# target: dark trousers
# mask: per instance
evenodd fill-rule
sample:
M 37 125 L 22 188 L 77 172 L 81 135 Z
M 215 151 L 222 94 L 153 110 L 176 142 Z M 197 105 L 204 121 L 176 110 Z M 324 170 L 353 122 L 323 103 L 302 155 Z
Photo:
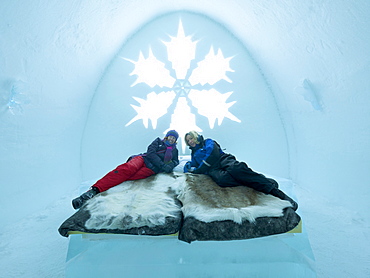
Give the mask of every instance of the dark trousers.
M 233 155 L 229 154 L 224 154 L 220 156 L 220 161 L 213 168 L 208 171 L 208 175 L 221 187 L 227 187 L 238 186 L 242 185 L 250 187 L 256 190 L 267 194 L 274 188 L 278 188 L 278 183 L 274 180 L 266 177 L 262 174 L 254 172 L 245 162 L 241 162 L 237 161 Z

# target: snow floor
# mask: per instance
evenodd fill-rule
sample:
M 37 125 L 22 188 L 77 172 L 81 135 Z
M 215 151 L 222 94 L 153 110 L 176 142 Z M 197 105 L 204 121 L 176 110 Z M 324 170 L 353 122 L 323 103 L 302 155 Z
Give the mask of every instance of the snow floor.
M 370 278 L 370 246 L 368 240 L 369 230 L 369 223 L 344 207 L 338 206 L 312 192 L 298 186 L 294 186 L 294 191 L 299 201 L 300 206 L 298 212 L 303 219 L 315 258 L 317 277 L 356 278 Z M 2 228 L 0 236 L 0 277 L 54 278 L 65 277 L 65 265 L 68 246 L 68 239 L 60 236 L 57 230 L 61 223 L 74 213 L 71 202 L 79 193 L 80 189 L 76 188 L 74 192 L 61 198 L 52 205 L 39 212 L 32 215 L 11 226 Z

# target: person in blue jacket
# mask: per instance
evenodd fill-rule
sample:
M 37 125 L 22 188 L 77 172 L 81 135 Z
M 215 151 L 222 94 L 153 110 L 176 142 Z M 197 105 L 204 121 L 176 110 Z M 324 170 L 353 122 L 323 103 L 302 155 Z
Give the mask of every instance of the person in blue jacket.
M 206 139 L 195 131 L 191 131 L 185 134 L 185 141 L 191 151 L 191 160 L 186 163 L 184 167 L 184 173 L 189 172 L 195 174 L 204 174 L 209 175 L 220 187 L 227 187 L 244 185 L 266 194 L 270 194 L 283 200 L 287 200 L 291 203 L 294 210 L 297 210 L 298 204 L 278 188 L 278 184 L 275 180 L 266 177 L 262 174 L 254 172 L 245 162 L 239 162 L 233 155 L 223 152 L 219 144 L 214 139 Z

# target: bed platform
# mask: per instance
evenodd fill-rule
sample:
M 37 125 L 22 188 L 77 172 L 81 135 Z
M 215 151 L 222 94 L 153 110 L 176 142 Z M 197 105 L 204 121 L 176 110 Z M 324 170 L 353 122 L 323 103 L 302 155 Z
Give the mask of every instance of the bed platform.
M 205 175 L 185 174 L 177 172 L 171 174 L 160 174 L 144 180 L 126 182 L 109 190 L 90 200 L 78 211 L 64 222 L 59 229 L 60 234 L 69 238 L 69 244 L 66 262 L 66 277 L 316 277 L 314 269 L 314 259 L 301 217 L 290 207 L 290 203 L 245 187 L 221 188 Z M 277 179 L 283 191 L 294 197 L 290 180 Z

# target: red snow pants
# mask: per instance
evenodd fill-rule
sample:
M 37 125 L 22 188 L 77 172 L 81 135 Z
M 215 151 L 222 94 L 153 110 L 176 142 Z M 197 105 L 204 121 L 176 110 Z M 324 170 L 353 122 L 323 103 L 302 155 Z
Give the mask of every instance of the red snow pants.
M 113 170 L 108 173 L 102 178 L 96 182 L 93 186 L 99 189 L 100 193 L 123 182 L 129 180 L 134 180 L 143 179 L 155 174 L 155 172 L 145 166 L 144 160 L 142 156 L 136 156 L 127 162 L 118 166 L 117 168 Z

